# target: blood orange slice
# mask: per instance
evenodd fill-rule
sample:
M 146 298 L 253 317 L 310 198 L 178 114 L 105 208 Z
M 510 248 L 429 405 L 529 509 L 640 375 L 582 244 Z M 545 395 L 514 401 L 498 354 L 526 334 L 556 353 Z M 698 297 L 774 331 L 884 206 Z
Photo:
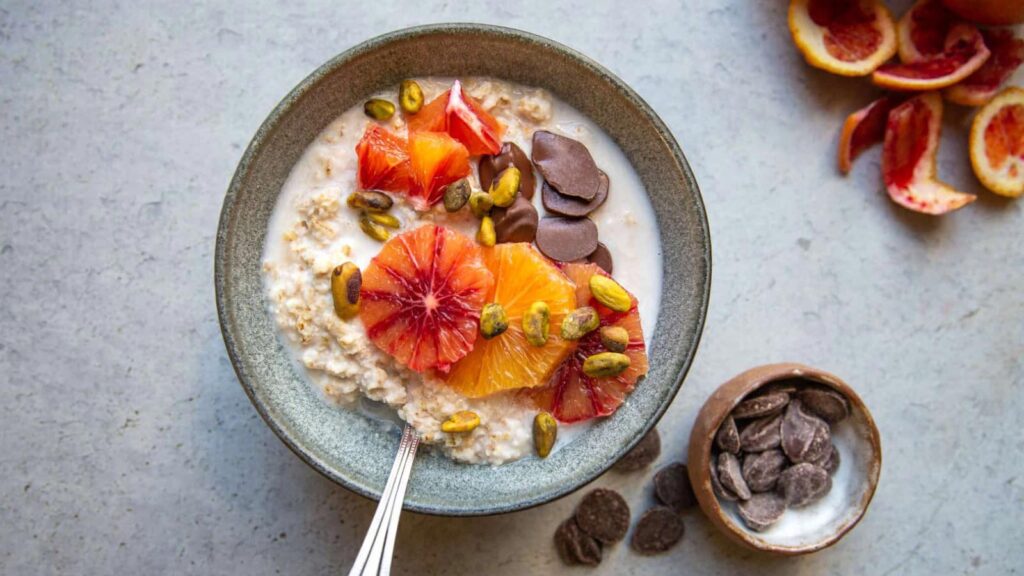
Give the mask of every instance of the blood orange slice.
M 839 170 L 846 175 L 851 169 L 853 161 L 866 149 L 883 141 L 888 113 L 903 99 L 896 95 L 887 95 L 873 102 L 867 106 L 849 115 L 844 123 L 840 139 L 838 154 Z
M 494 285 L 494 277 L 484 264 L 478 245 L 466 236 L 442 227 L 429 224 L 395 237 L 388 241 L 362 274 L 360 317 L 366 327 L 369 338 L 377 347 L 391 355 L 400 363 L 418 372 L 436 369 L 443 372 L 471 351 L 476 336 L 480 311 Z
M 936 156 L 938 148 L 943 108 L 942 100 L 937 92 L 929 92 L 910 99 L 895 108 L 888 114 L 882 159 L 883 178 L 890 198 L 897 204 L 918 212 L 937 215 L 955 210 L 975 200 L 976 196 L 957 191 L 936 179 Z
M 529 243 L 507 243 L 483 250 L 483 260 L 495 279 L 493 290 L 487 295 L 487 301 L 500 303 L 508 315 L 509 327 L 504 333 L 491 339 L 477 338 L 472 352 L 456 364 L 446 378 L 447 385 L 468 397 L 479 397 L 510 389 L 536 387 L 546 383 L 554 370 L 567 355 L 573 344 L 558 337 L 558 329 L 565 315 L 576 307 L 574 285 Z M 548 342 L 540 347 L 529 344 L 522 330 L 522 318 L 525 311 L 536 301 L 543 301 L 549 306 L 551 333 Z
M 396 192 L 406 192 L 411 184 L 410 166 L 406 140 L 390 132 L 377 124 L 370 123 L 356 147 L 358 159 L 358 183 L 361 188 L 382 190 Z
M 972 166 L 976 175 L 986 188 L 998 194 L 1010 197 L 1018 197 L 1024 194 L 1024 89 L 1017 87 L 1009 87 L 989 101 L 976 115 L 971 128 L 969 149 Z
M 463 144 L 473 156 L 488 154 L 497 154 L 500 150 L 504 127 L 477 102 L 465 93 L 460 82 L 456 79 L 451 88 L 426 105 L 416 115 L 409 119 L 408 125 L 410 132 L 446 132 Z
M 1005 82 L 1024 61 L 1024 40 L 1017 38 L 1010 30 L 981 30 L 985 43 L 992 54 L 981 68 L 963 81 L 946 89 L 944 95 L 948 101 L 967 106 L 981 106 L 991 99 Z
M 876 85 L 893 90 L 912 91 L 936 90 L 955 84 L 966 78 L 978 70 L 989 57 L 990 53 L 979 30 L 974 26 L 966 24 L 956 24 L 950 30 L 945 41 L 944 51 L 940 54 L 909 63 L 893 63 L 882 66 L 873 73 L 872 80 Z
M 862 76 L 871 73 L 895 54 L 897 47 L 895 28 L 891 14 L 880 0 L 791 0 L 789 6 L 788 21 L 793 40 L 809 64 L 833 73 L 846 76 Z
M 898 41 L 898 53 L 902 63 L 911 63 L 940 55 L 944 52 L 946 40 L 951 28 L 957 23 L 958 19 L 937 0 L 919 0 L 903 16 L 897 25 Z
M 408 196 L 414 208 L 418 210 L 426 210 L 441 200 L 446 186 L 470 174 L 469 153 L 461 143 L 444 133 L 420 132 L 411 134 L 408 146 L 413 184 L 408 188 Z
M 547 386 L 525 392 L 539 409 L 550 411 L 559 421 L 568 423 L 582 421 L 614 413 L 633 389 L 637 381 L 647 373 L 648 365 L 643 334 L 635 297 L 630 310 L 622 313 L 613 311 L 603 306 L 591 297 L 588 279 L 595 274 L 607 275 L 595 264 L 570 263 L 564 266 L 564 272 L 576 284 L 577 306 L 591 305 L 597 310 L 601 320 L 601 326 L 618 326 L 627 330 L 630 340 L 624 353 L 631 359 L 630 367 L 616 377 L 592 378 L 583 373 L 582 366 L 586 358 L 594 354 L 607 351 L 601 341 L 598 329 L 581 338 L 574 349 L 556 370 Z

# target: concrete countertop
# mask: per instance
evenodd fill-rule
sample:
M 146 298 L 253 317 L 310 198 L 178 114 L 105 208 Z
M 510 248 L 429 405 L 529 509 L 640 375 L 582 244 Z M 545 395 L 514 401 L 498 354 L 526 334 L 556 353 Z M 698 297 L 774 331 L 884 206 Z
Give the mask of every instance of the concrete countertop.
M 387 2 L 236 2 L 196 7 L 160 2 L 7 2 L 0 6 L 0 314 L 0 574 L 340 574 L 348 571 L 375 505 L 334 485 L 300 462 L 263 424 L 235 379 L 221 340 L 213 303 L 213 245 L 221 198 L 245 145 L 276 101 L 318 65 L 361 40 L 407 25 L 447 21 L 478 21 L 517 27 L 561 41 L 606 65 L 638 91 L 672 128 L 693 166 L 707 205 L 714 247 L 713 293 L 703 341 L 688 379 L 660 426 L 665 449 L 658 466 L 684 457 L 688 432 L 700 404 L 717 385 L 751 365 L 792 359 L 833 371 L 856 388 L 871 408 L 883 434 L 884 464 L 879 491 L 864 521 L 837 546 L 794 560 L 764 556 L 732 545 L 695 511 L 687 516 L 685 542 L 666 555 L 643 559 L 620 543 L 593 574 L 1002 574 L 1023 572 L 1024 442 L 1017 426 L 1024 413 L 1024 201 L 1004 201 L 978 188 L 965 154 L 969 111 L 948 107 L 939 165 L 940 177 L 980 196 L 976 204 L 942 219 L 914 215 L 889 203 L 880 185 L 878 148 L 861 157 L 848 178 L 838 176 L 833 154 L 843 117 L 873 98 L 867 81 L 837 78 L 806 66 L 789 39 L 785 0 L 667 1 L 635 3 L 625 12 L 619 2 Z M 395 568 L 398 574 L 522 574 L 561 569 L 550 534 L 579 499 L 576 494 L 548 506 L 506 516 L 455 520 L 407 514 L 400 527 Z M 607 474 L 596 483 L 621 489 L 637 514 L 651 501 L 648 473 Z

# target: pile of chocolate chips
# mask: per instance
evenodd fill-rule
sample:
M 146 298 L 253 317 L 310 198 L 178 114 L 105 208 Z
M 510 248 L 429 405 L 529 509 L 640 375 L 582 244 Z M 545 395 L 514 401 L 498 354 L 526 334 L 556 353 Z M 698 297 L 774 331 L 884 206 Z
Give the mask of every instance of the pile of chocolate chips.
M 478 167 L 481 189 L 488 190 L 493 180 L 507 167 L 514 166 L 521 172 L 520 193 L 510 207 L 491 210 L 497 242 L 536 242 L 538 249 L 552 260 L 564 262 L 588 261 L 596 264 L 611 274 L 613 266 L 610 252 L 604 244 L 599 242 L 597 225 L 587 216 L 603 204 L 608 196 L 610 184 L 608 176 L 597 167 L 588 149 L 578 141 L 546 131 L 536 131 L 533 136 L 532 162 L 516 144 L 506 141 L 497 155 L 481 157 Z M 540 219 L 531 201 L 537 188 L 533 170 L 534 165 L 543 178 L 541 188 L 542 204 L 550 215 Z
M 720 499 L 738 502 L 738 513 L 751 530 L 763 531 L 778 521 L 786 509 L 806 506 L 822 498 L 831 489 L 831 476 L 840 466 L 839 453 L 832 442 L 831 427 L 850 415 L 850 405 L 845 397 L 831 388 L 815 385 L 802 380 L 789 380 L 771 384 L 740 402 L 720 426 L 716 433 L 710 469 L 712 487 Z

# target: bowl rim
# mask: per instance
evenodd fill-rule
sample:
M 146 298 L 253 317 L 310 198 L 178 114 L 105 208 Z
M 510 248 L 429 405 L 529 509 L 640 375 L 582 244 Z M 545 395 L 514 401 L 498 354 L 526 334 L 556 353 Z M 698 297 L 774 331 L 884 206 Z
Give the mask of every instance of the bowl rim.
M 794 556 L 815 552 L 836 544 L 861 521 L 875 494 L 880 478 L 882 459 L 880 433 L 869 409 L 853 388 L 834 374 L 799 363 L 778 363 L 757 366 L 742 372 L 721 385 L 709 396 L 696 417 L 691 433 L 688 449 L 689 477 L 700 507 L 713 525 L 732 540 L 753 549 L 786 556 Z M 710 451 L 718 428 L 735 406 L 747 396 L 770 383 L 793 378 L 804 379 L 827 386 L 841 393 L 850 401 L 853 410 L 860 412 L 866 422 L 869 433 L 868 442 L 871 448 L 871 465 L 867 474 L 867 489 L 856 505 L 856 514 L 829 536 L 810 544 L 799 546 L 785 546 L 768 543 L 753 537 L 730 520 L 725 520 L 725 513 L 710 483 Z
M 712 276 L 712 248 L 709 223 L 704 201 L 689 163 L 670 129 L 645 100 L 623 81 L 603 66 L 580 52 L 551 39 L 515 28 L 479 23 L 458 22 L 428 24 L 402 28 L 366 39 L 341 52 L 316 68 L 284 96 L 274 107 L 252 137 L 239 161 L 224 198 L 218 222 L 214 259 L 214 287 L 219 326 L 232 367 L 241 386 L 263 420 L 279 439 L 306 464 L 335 483 L 365 498 L 376 501 L 381 497 L 379 492 L 350 480 L 319 459 L 276 420 L 258 396 L 247 372 L 232 328 L 226 291 L 228 238 L 237 197 L 253 160 L 269 134 L 276 130 L 293 105 L 322 79 L 351 60 L 393 42 L 440 34 L 483 34 L 541 45 L 559 53 L 599 76 L 630 101 L 652 125 L 679 164 L 685 180 L 692 184 L 696 192 L 694 199 L 701 235 L 704 240 L 705 277 L 701 288 L 695 336 L 691 345 L 681 356 L 680 369 L 668 386 L 668 394 L 639 433 L 592 473 L 573 480 L 548 493 L 512 504 L 469 509 L 463 508 L 453 510 L 445 507 L 405 502 L 402 509 L 423 514 L 454 517 L 490 516 L 529 509 L 561 498 L 586 486 L 606 472 L 656 425 L 674 400 L 692 365 L 703 334 L 709 305 Z

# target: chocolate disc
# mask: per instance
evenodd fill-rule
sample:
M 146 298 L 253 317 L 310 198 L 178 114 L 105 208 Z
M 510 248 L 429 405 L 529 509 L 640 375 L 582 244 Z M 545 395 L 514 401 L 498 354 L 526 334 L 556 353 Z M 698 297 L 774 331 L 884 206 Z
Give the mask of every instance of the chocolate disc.
M 479 179 L 482 190 L 488 191 L 494 177 L 510 166 L 514 166 L 519 169 L 521 176 L 520 194 L 531 200 L 535 194 L 536 182 L 532 163 L 525 153 L 515 144 L 511 142 L 504 142 L 498 155 L 487 155 L 481 156 L 478 165 Z
M 697 501 L 691 485 L 686 465 L 678 462 L 662 468 L 654 477 L 655 496 L 663 504 L 670 507 L 680 513 L 685 510 L 694 506 Z
M 779 491 L 785 499 L 787 505 L 794 508 L 804 506 L 816 501 L 828 493 L 831 487 L 831 479 L 825 469 L 810 463 L 800 463 L 790 467 L 783 471 L 778 480 Z
M 741 500 L 746 500 L 750 498 L 751 494 L 750 490 L 742 476 L 742 472 L 740 462 L 736 456 L 727 452 L 719 453 L 717 464 L 718 468 L 717 471 L 719 480 L 723 487 L 733 493 Z
M 532 242 L 536 236 L 538 225 L 538 214 L 532 203 L 520 193 L 516 198 L 512 205 L 507 208 L 496 207 L 492 209 L 491 216 L 494 222 L 497 243 L 524 242 Z
M 656 428 L 652 428 L 633 448 L 616 463 L 615 469 L 624 472 L 629 472 L 639 470 L 646 467 L 656 460 L 660 454 L 661 450 L 660 436 Z
M 752 492 L 764 492 L 773 490 L 782 471 L 789 463 L 787 458 L 781 449 L 776 448 L 759 453 L 748 454 L 743 458 L 742 473 L 744 480 Z
M 740 437 L 734 419 L 728 415 L 720 426 L 715 437 L 715 445 L 721 450 L 735 454 L 738 454 L 740 450 Z
M 649 510 L 642 515 L 635 528 L 631 542 L 632 548 L 642 554 L 655 554 L 664 552 L 675 546 L 683 537 L 685 528 L 681 518 L 671 509 L 659 506 Z
M 828 457 L 832 449 L 830 428 L 825 421 L 805 411 L 800 400 L 794 399 L 789 404 L 781 422 L 780 433 L 781 444 L 782 448 L 791 461 L 795 463 L 806 462 L 824 462 Z
M 748 500 L 740 503 L 738 507 L 739 514 L 749 528 L 756 531 L 763 531 L 776 522 L 785 511 L 786 504 L 784 499 L 775 493 L 767 493 L 755 494 Z
M 733 418 L 737 419 L 754 418 L 776 414 L 781 412 L 789 402 L 789 395 L 781 392 L 777 392 L 746 399 L 741 402 L 733 409 L 732 414 Z
M 609 187 L 609 180 L 605 172 L 600 172 L 600 185 L 597 193 L 593 199 L 588 201 L 582 200 L 561 194 L 545 181 L 542 185 L 542 202 L 544 207 L 548 212 L 573 217 L 580 217 L 588 215 L 602 205 L 608 197 Z
M 594 252 L 587 256 L 587 261 L 588 261 L 597 265 L 609 274 L 613 274 L 613 262 L 611 254 L 609 250 L 605 244 L 598 242 L 597 247 Z
M 554 541 L 560 556 L 565 564 L 571 565 L 580 564 L 595 566 L 600 563 L 602 556 L 601 544 L 578 528 L 578 524 L 573 516 L 562 523 L 555 532 Z
M 814 387 L 802 389 L 795 396 L 800 399 L 805 410 L 821 418 L 830 424 L 838 423 L 850 415 L 850 406 L 846 398 L 834 390 Z
M 599 171 L 588 149 L 578 141 L 546 131 L 536 131 L 533 136 L 532 158 L 535 165 L 546 181 L 561 194 L 590 201 L 597 195 L 600 184 Z
M 621 495 L 614 491 L 608 489 L 598 488 L 588 493 L 579 504 L 576 511 L 575 517 L 580 529 L 602 543 L 611 544 L 622 540 L 628 531 L 630 520 L 630 513 L 628 505 Z
M 780 446 L 781 440 L 781 429 L 782 415 L 778 414 L 752 421 L 741 430 L 739 438 L 741 450 L 748 452 L 759 452 Z
M 536 235 L 536 244 L 540 251 L 553 260 L 568 262 L 584 258 L 594 252 L 597 246 L 597 228 L 593 221 L 587 218 L 575 219 L 560 217 L 545 217 L 540 220 Z
M 712 486 L 714 493 L 721 499 L 729 501 L 737 501 L 738 497 L 733 493 L 722 485 L 719 479 L 717 469 L 717 455 L 712 454 L 711 461 L 709 468 L 709 473 Z

